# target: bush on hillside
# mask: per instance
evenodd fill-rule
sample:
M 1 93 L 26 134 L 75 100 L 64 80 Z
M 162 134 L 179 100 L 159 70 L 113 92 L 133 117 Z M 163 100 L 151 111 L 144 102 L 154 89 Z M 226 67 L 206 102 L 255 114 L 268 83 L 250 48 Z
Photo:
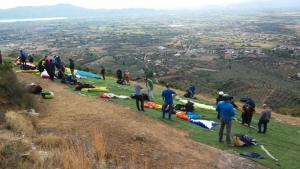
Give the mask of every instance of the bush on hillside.
M 1 110 L 14 109 L 14 108 L 25 109 L 34 108 L 35 106 L 36 101 L 34 97 L 28 93 L 25 86 L 19 82 L 12 68 L 9 64 L 2 64 L 4 65 L 0 65 L 0 102 L 3 106 L 0 107 Z
M 280 108 L 276 110 L 276 113 L 285 115 L 289 115 L 295 117 L 300 117 L 300 108 Z

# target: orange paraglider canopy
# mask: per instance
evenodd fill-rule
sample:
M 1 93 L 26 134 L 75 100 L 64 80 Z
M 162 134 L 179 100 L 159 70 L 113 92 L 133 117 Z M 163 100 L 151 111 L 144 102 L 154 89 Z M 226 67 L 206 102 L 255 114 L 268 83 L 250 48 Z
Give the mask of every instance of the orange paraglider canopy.
M 83 58 L 79 58 L 79 59 L 76 60 L 78 61 L 83 61 L 84 59 Z

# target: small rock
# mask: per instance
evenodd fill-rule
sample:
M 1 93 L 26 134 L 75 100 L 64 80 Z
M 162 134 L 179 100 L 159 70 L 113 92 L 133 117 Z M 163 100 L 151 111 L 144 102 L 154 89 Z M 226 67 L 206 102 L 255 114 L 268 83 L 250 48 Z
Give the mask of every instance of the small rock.
M 142 156 L 144 156 L 144 154 L 139 154 Z

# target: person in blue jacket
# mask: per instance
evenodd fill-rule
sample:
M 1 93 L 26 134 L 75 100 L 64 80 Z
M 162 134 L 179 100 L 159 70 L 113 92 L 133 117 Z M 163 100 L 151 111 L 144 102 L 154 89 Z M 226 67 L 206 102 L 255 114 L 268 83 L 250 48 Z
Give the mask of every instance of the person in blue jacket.
M 162 118 L 165 118 L 166 109 L 168 106 L 169 114 L 169 119 L 171 119 L 171 117 L 173 109 L 172 106 L 173 108 L 173 97 L 177 95 L 178 94 L 174 91 L 170 89 L 170 86 L 167 82 L 166 87 L 166 88 L 162 93 L 162 99 L 164 102 L 162 116 Z
M 20 50 L 20 57 L 22 64 L 23 68 L 26 64 L 26 53 L 24 51 Z
M 216 111 L 219 111 L 220 113 L 220 119 L 221 123 L 219 133 L 219 142 L 223 142 L 223 133 L 225 125 L 226 125 L 226 144 L 229 146 L 233 146 L 230 139 L 231 132 L 231 128 L 232 118 L 233 117 L 235 116 L 235 112 L 233 107 L 231 103 L 230 102 L 230 98 L 231 98 L 228 94 L 224 94 L 223 97 L 223 101 L 218 102 L 216 109 Z
M 55 67 L 57 63 L 51 59 L 49 65 L 49 72 L 48 72 L 50 80 L 54 81 L 55 71 Z
M 191 84 L 189 88 L 190 96 L 192 98 L 194 98 L 194 96 L 196 88 L 194 84 Z

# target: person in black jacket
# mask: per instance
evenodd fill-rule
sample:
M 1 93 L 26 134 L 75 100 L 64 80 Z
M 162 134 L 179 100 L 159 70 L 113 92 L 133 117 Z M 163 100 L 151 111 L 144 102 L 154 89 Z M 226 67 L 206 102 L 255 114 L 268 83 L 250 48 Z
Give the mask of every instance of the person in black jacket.
M 100 74 L 102 75 L 104 81 L 105 79 L 105 69 L 102 65 L 101 68 Z
M 218 96 L 216 99 L 216 104 L 217 106 L 218 102 L 223 100 L 224 91 L 223 93 L 223 91 L 219 91 Z M 220 119 L 220 111 L 218 111 L 217 114 L 217 118 Z
M 188 101 L 185 106 L 186 110 L 186 112 L 194 112 L 194 103 L 189 100 Z
M 70 63 L 69 67 L 73 78 L 74 80 L 76 77 L 74 74 L 74 67 L 75 69 L 74 61 L 71 59 L 69 59 Z

